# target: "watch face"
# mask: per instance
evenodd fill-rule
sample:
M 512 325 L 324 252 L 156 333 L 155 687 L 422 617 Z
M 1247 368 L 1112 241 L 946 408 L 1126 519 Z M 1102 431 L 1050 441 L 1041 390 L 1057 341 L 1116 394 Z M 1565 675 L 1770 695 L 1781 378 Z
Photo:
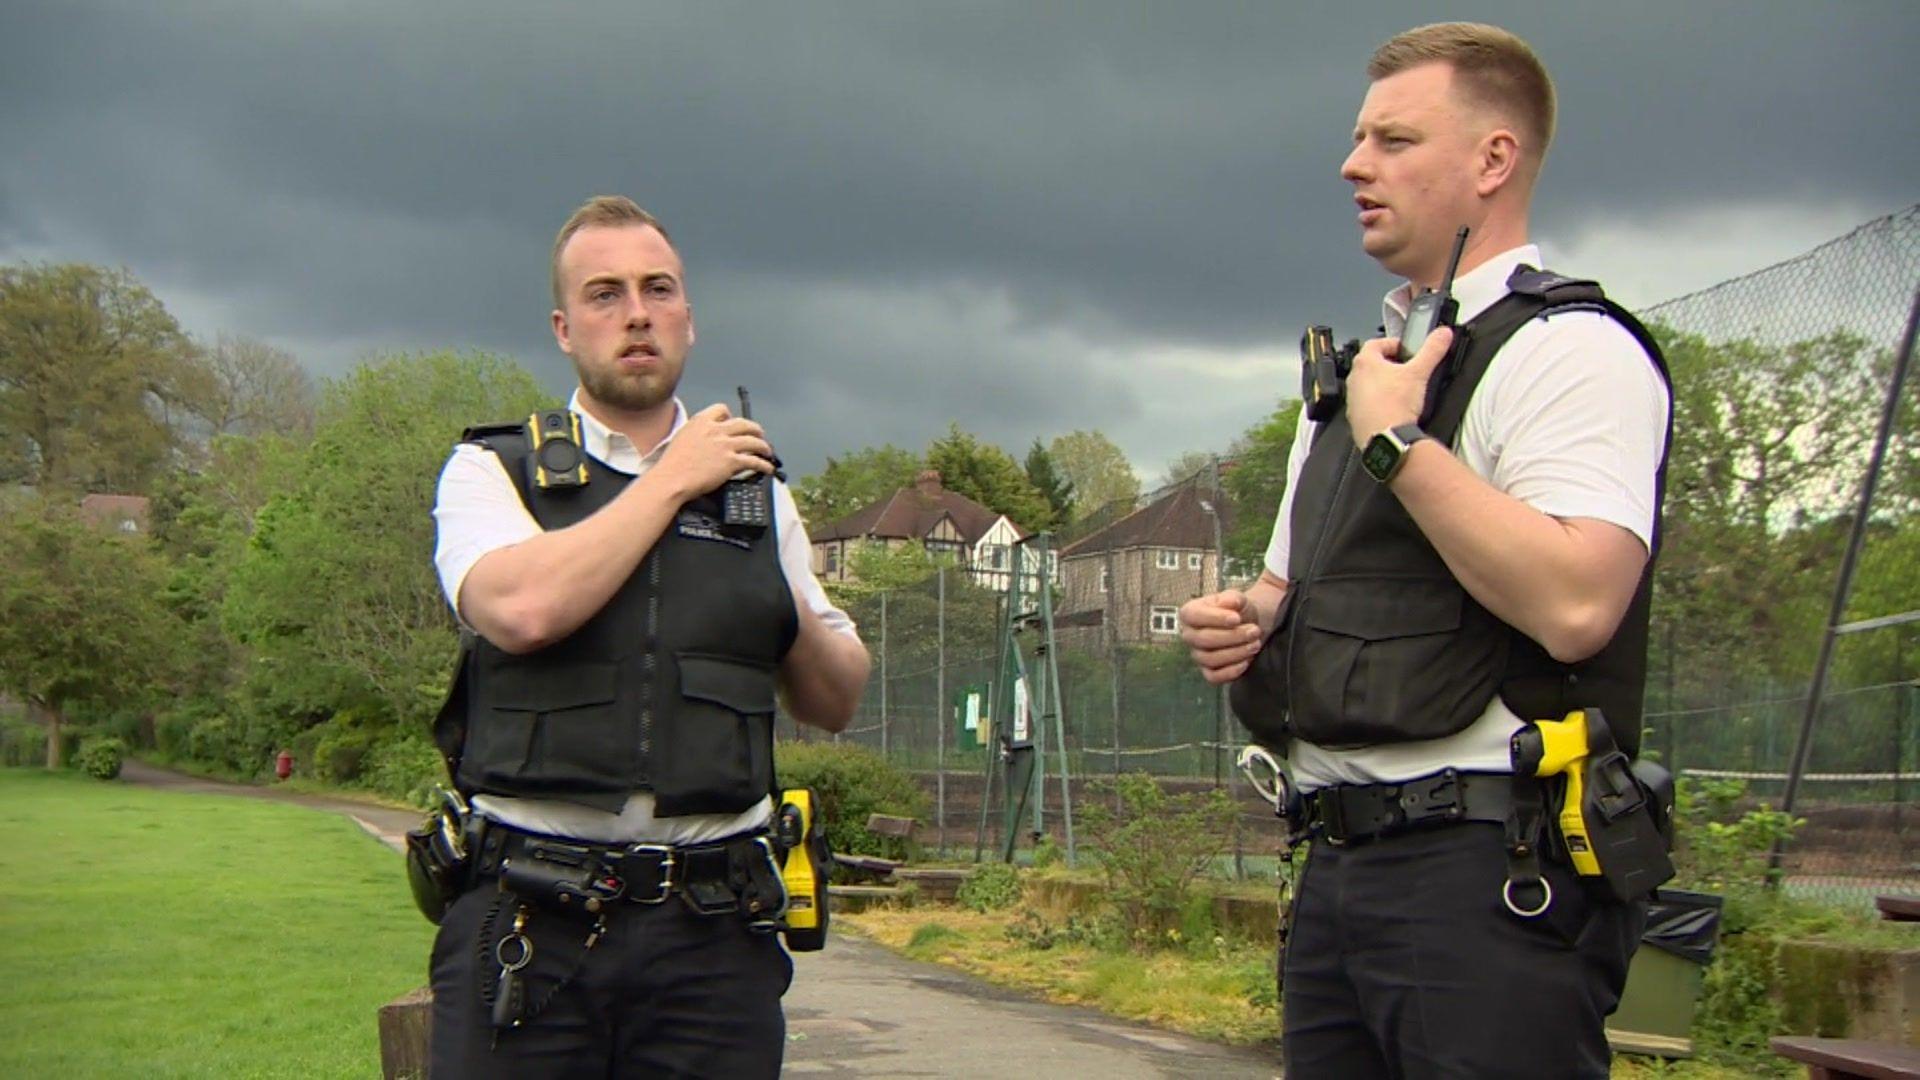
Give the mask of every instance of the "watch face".
M 1374 436 L 1367 444 L 1361 455 L 1361 465 L 1376 481 L 1385 482 L 1391 474 L 1400 454 L 1400 449 L 1383 433 Z

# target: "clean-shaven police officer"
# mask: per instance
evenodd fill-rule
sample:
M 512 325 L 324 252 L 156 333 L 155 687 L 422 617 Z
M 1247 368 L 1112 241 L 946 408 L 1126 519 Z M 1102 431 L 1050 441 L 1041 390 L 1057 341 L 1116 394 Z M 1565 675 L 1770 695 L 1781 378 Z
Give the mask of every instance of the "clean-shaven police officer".
M 499 427 L 457 447 L 438 482 L 436 563 L 446 595 L 475 637 L 464 661 L 463 704 L 442 717 L 460 747 L 455 778 L 488 824 L 471 887 L 446 910 L 433 952 L 432 1070 L 436 1076 L 776 1076 L 781 1065 L 790 959 L 767 923 L 781 896 L 764 837 L 772 812 L 771 733 L 776 687 L 798 720 L 834 731 L 848 723 L 870 668 L 851 621 L 828 601 L 810 570 L 808 537 L 786 486 L 772 483 L 771 528 L 729 525 L 717 494 L 737 474 L 760 479 L 775 469 L 761 427 L 717 404 L 689 415 L 675 394 L 695 333 L 682 259 L 658 221 L 624 197 L 595 197 L 569 217 L 552 247 L 553 334 L 580 377 L 568 409 L 577 418 L 581 468 L 550 489 L 533 482 L 528 433 Z M 582 867 L 614 867 L 581 886 Z M 553 422 L 571 442 L 569 416 Z
M 1351 366 L 1344 413 L 1300 428 L 1263 574 L 1249 589 L 1200 597 L 1181 608 L 1182 635 L 1209 681 L 1235 685 L 1235 709 L 1258 737 L 1284 746 L 1315 837 L 1296 895 L 1284 966 L 1284 1053 L 1289 1077 L 1606 1077 L 1609 1058 L 1602 1021 L 1615 1005 L 1644 920 L 1644 905 L 1606 901 L 1557 862 L 1543 868 L 1552 903 L 1530 918 L 1542 889 L 1509 905 L 1513 857 L 1503 824 L 1528 788 L 1512 778 L 1509 741 L 1524 720 L 1558 719 L 1572 708 L 1601 707 L 1629 754 L 1638 743 L 1650 580 L 1671 398 L 1657 350 L 1593 288 L 1543 273 L 1528 234 L 1529 200 L 1554 128 L 1554 90 L 1545 69 L 1525 42 L 1498 27 L 1453 23 L 1411 29 L 1378 49 L 1342 176 L 1353 185 L 1363 250 L 1404 283 L 1385 298 L 1386 337 L 1365 343 Z M 1438 329 L 1409 357 L 1398 340 L 1416 291 L 1440 286 L 1459 228 L 1471 229 L 1454 286 L 1461 332 Z

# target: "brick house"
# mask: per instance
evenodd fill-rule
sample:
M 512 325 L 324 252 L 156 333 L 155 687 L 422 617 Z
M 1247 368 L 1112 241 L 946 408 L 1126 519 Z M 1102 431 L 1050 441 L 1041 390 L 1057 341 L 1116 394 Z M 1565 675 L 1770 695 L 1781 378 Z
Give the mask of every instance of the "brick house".
M 1222 588 L 1213 507 L 1226 516 L 1218 525 L 1221 532 L 1231 528 L 1230 511 L 1208 487 L 1186 482 L 1163 491 L 1149 504 L 1063 547 L 1059 552 L 1061 592 L 1055 626 L 1078 647 L 1093 647 L 1107 641 L 1106 619 L 1112 618 L 1112 641 L 1123 646 L 1178 641 L 1177 609 L 1184 601 Z

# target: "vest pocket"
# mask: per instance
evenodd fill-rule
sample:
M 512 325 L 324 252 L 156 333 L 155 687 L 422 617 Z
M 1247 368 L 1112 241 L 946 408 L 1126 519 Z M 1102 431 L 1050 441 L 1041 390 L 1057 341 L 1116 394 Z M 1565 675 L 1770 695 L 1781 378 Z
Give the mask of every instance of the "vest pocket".
M 1440 737 L 1462 731 L 1482 713 L 1496 692 L 1507 650 L 1506 630 L 1450 579 L 1364 577 L 1314 581 L 1296 610 L 1289 664 L 1292 726 L 1297 735 L 1319 745 L 1337 747 L 1401 742 Z
M 626 724 L 620 723 L 617 709 L 619 666 L 611 662 L 588 663 L 503 665 L 495 672 L 491 706 L 469 737 L 466 753 L 483 782 L 532 794 L 542 791 L 630 791 L 635 756 Z
M 664 817 L 703 813 L 741 813 L 769 794 L 773 783 L 771 747 L 775 702 L 775 673 L 773 668 L 734 658 L 697 653 L 679 653 L 678 658 L 680 700 L 668 702 L 656 722 L 651 773 L 657 815 Z

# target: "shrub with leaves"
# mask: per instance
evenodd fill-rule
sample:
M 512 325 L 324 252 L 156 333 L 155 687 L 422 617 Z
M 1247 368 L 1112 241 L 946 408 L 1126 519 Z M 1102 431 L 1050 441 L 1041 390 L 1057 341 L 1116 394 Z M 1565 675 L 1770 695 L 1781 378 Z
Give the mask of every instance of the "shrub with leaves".
M 979 912 L 985 912 L 1010 907 L 1020 899 L 1021 889 L 1018 870 L 1013 866 L 1002 863 L 988 863 L 978 866 L 956 889 L 955 900 L 960 905 Z
M 80 767 L 89 775 L 104 781 L 115 779 L 120 773 L 126 748 L 122 740 L 116 737 L 88 739 L 79 757 Z
M 1748 798 L 1744 780 L 1697 780 L 1683 777 L 1677 782 L 1675 809 L 1676 843 L 1674 856 L 1677 886 L 1722 894 L 1727 897 L 1726 930 L 1740 930 L 1749 922 L 1748 909 L 1763 906 L 1772 898 L 1763 893 L 1769 880 L 1768 855 L 1776 842 L 1788 840 L 1804 822 Z
M 865 828 L 868 817 L 875 813 L 922 818 L 927 814 L 928 797 L 909 773 L 872 751 L 854 744 L 781 742 L 776 748 L 775 761 L 781 788 L 811 788 L 825 817 L 829 846 L 835 852 L 901 859 L 909 855 L 907 842 L 899 838 L 877 836 Z
M 1102 785 L 1108 792 L 1087 800 L 1082 820 L 1091 855 L 1106 877 L 1108 899 L 1135 943 L 1154 946 L 1178 942 L 1168 931 L 1178 931 L 1193 881 L 1228 847 L 1237 809 L 1223 789 L 1170 796 L 1150 775 L 1134 772 Z M 1118 797 L 1119 813 L 1113 810 L 1114 797 Z

